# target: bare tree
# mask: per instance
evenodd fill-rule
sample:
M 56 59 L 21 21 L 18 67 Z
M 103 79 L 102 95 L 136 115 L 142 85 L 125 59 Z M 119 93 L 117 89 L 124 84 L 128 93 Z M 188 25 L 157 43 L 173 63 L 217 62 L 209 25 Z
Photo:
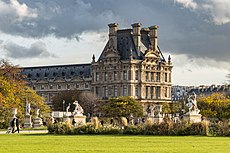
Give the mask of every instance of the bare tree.
M 83 91 L 85 92 L 81 92 L 79 95 L 78 99 L 80 104 L 82 104 L 82 106 L 84 110 L 85 114 L 89 114 L 91 115 L 95 113 L 98 103 L 97 97 L 91 92 L 89 91 Z

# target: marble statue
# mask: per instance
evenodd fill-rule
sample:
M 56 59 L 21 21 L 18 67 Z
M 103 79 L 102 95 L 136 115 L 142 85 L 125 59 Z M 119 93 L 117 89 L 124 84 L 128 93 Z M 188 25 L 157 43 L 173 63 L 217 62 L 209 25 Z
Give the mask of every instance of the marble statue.
M 79 101 L 75 101 L 73 104 L 75 105 L 75 109 L 73 113 L 73 115 L 83 115 L 84 112 L 83 109 L 78 102 Z
M 155 106 L 154 105 L 150 105 L 149 108 L 149 112 L 150 110 L 149 116 L 154 116 L 154 112 Z
M 69 104 L 66 108 L 66 114 L 67 116 L 70 108 L 70 102 Z
M 187 113 L 192 114 L 199 114 L 200 111 L 197 106 L 196 95 L 194 91 L 191 95 L 189 95 L 188 99 L 188 103 L 186 105 L 188 106 L 189 110 L 189 112 Z
M 29 117 L 31 108 L 30 106 L 30 102 L 29 104 L 27 100 L 26 102 L 26 115 L 28 115 Z

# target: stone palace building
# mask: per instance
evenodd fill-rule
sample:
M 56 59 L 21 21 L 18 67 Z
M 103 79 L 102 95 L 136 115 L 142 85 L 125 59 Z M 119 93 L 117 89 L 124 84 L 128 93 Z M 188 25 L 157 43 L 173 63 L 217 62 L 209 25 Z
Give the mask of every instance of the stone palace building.
M 141 23 L 136 23 L 132 24 L 132 29 L 118 29 L 118 24 L 116 23 L 108 24 L 109 28 L 109 38 L 98 59 L 93 55 L 91 63 L 85 64 L 61 65 L 48 66 L 30 67 L 23 67 L 23 74 L 27 75 L 27 82 L 29 86 L 36 90 L 39 95 L 43 96 L 48 104 L 52 101 L 52 97 L 60 91 L 77 89 L 78 90 L 92 92 L 97 96 L 99 100 L 107 100 L 108 98 L 122 96 L 131 96 L 140 101 L 144 108 L 148 108 L 151 104 L 167 102 L 171 102 L 172 78 L 171 80 L 172 72 L 172 65 L 170 56 L 166 61 L 158 45 L 158 36 L 157 34 L 158 26 L 152 26 L 148 28 L 141 28 Z

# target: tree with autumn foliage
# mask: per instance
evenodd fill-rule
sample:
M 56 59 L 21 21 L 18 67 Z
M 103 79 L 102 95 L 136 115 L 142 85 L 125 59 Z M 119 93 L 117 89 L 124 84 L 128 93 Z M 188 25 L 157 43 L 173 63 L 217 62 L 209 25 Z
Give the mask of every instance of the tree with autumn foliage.
M 132 115 L 139 117 L 143 116 L 143 108 L 140 103 L 140 102 L 131 97 L 125 96 L 126 97 L 113 98 L 109 99 L 109 101 L 105 103 L 105 104 L 102 108 L 104 114 L 108 117 L 116 117 L 114 116 L 120 117 L 124 116 L 122 117 L 130 116 L 130 114 L 134 114 Z
M 224 94 L 220 93 L 214 93 L 210 95 L 210 96 L 198 98 L 197 101 L 198 108 L 199 108 L 201 112 L 200 112 L 204 117 L 209 118 L 215 118 L 221 120 L 230 119 L 230 101 L 229 97 Z
M 0 62 L 0 128 L 4 128 L 7 127 L 12 116 L 12 108 L 17 108 L 17 116 L 22 124 L 23 120 L 24 121 L 25 112 L 26 98 L 30 104 L 32 108 L 34 108 L 36 107 L 40 109 L 40 114 L 43 115 L 47 114 L 50 111 L 49 106 L 44 103 L 44 99 L 38 95 L 37 95 L 35 91 L 26 86 L 26 82 L 22 79 L 25 77 L 21 74 L 21 69 L 17 66 L 15 66 L 6 61 L 2 60 Z M 31 114 L 34 114 L 33 109 L 31 109 Z

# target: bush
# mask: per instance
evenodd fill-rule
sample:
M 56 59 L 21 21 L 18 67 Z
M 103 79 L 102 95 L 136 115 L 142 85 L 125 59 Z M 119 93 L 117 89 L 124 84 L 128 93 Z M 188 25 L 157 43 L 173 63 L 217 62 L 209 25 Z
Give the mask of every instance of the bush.
M 210 135 L 217 136 L 230 136 L 230 125 L 229 121 L 225 121 L 223 122 L 217 122 L 219 123 L 214 122 L 210 124 L 209 129 L 210 129 L 209 131 Z
M 123 127 L 124 126 L 116 126 L 108 125 L 96 127 L 94 124 L 90 124 L 80 125 L 76 127 L 70 126 L 69 125 L 65 123 L 49 124 L 48 126 L 48 130 L 50 134 L 72 134 L 76 135 L 85 134 L 119 134 L 140 135 L 175 135 L 179 136 L 192 135 L 201 135 L 220 136 L 230 136 L 230 126 L 229 122 L 225 122 L 213 123 L 207 124 L 207 122 L 204 122 L 188 124 L 187 122 L 175 123 L 174 123 L 170 121 L 166 121 L 168 122 L 163 122 L 159 124 L 152 124 L 154 125 L 147 124 L 143 124 L 136 126 L 131 125 Z

